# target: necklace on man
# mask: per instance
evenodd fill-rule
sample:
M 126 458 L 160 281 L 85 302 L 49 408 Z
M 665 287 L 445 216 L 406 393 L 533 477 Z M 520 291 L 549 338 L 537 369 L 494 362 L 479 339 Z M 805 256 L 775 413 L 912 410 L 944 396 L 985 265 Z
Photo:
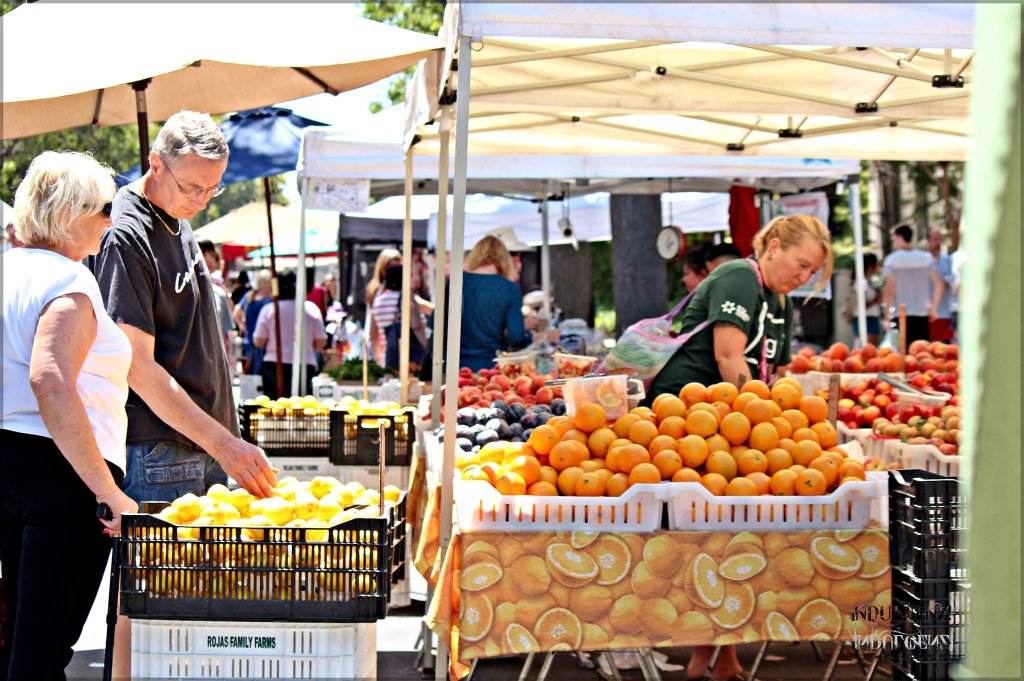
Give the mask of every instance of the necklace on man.
M 176 237 L 180 235 L 181 229 L 180 221 L 178 221 L 178 228 L 177 232 L 173 231 L 172 229 L 164 219 L 157 211 L 146 195 L 144 188 L 141 193 L 143 198 L 149 207 L 154 216 L 158 218 L 170 235 Z

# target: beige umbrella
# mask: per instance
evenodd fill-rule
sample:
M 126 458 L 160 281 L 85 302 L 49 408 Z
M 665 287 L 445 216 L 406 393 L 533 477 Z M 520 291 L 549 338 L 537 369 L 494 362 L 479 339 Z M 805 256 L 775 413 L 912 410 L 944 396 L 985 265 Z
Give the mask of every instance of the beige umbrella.
M 216 244 L 233 243 L 255 246 L 259 246 L 267 243 L 266 224 L 266 205 L 261 201 L 256 201 L 237 208 L 195 230 L 196 238 L 207 239 Z M 302 206 L 297 203 L 287 206 L 273 204 L 271 210 L 275 240 L 287 243 L 296 242 L 301 231 Z M 337 231 L 339 224 L 338 212 L 311 210 L 306 214 L 306 231 Z
M 37 2 L 22 5 L 0 18 L 3 41 L 2 139 L 16 138 L 89 124 L 103 126 L 139 122 L 144 171 L 148 154 L 147 120 L 163 120 L 183 108 L 216 114 L 268 105 L 323 92 L 335 94 L 369 84 L 408 67 L 443 46 L 438 38 L 355 17 L 348 6 L 331 4 L 274 3 L 136 3 L 118 4 Z

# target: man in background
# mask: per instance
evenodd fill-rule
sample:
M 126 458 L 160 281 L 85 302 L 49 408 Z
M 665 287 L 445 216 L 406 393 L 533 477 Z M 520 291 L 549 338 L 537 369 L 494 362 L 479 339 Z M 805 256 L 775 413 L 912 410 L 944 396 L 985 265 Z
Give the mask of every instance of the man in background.
M 742 259 L 742 254 L 738 247 L 731 243 L 721 242 L 710 247 L 705 255 L 708 275 L 721 264 L 728 261 Z
M 942 233 L 938 230 L 931 230 L 928 234 L 927 239 L 928 249 L 933 259 L 933 268 L 938 275 L 941 285 L 937 283 L 933 291 L 932 304 L 934 311 L 934 317 L 930 319 L 930 337 L 932 341 L 951 342 L 954 336 L 954 330 L 953 317 L 956 294 L 954 289 L 955 277 L 952 257 L 942 252 Z
M 221 278 L 222 264 L 221 256 L 212 241 L 205 239 L 198 241 L 198 245 L 203 255 L 211 280 L 211 287 L 216 299 L 217 314 L 220 325 L 226 353 L 229 360 L 229 366 L 233 365 L 232 353 L 234 334 L 234 322 L 228 294 L 220 282 Z
M 883 273 L 885 277 L 883 314 L 887 323 L 883 327 L 898 330 L 899 310 L 901 305 L 906 305 L 906 341 L 908 345 L 915 340 L 930 340 L 929 320 L 934 314 L 932 295 L 935 287 L 942 287 L 942 282 L 933 266 L 933 257 L 927 252 L 913 247 L 913 230 L 906 224 L 894 228 L 892 235 L 893 251 L 883 260 Z

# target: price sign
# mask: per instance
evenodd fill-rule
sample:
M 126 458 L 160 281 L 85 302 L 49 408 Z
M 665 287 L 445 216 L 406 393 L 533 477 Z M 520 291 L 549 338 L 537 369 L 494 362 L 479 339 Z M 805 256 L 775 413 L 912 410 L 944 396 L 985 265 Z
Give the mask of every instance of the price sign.
M 347 213 L 355 213 L 364 212 L 369 205 L 370 185 L 370 180 L 327 180 L 309 179 L 310 183 L 307 208 L 325 210 Z

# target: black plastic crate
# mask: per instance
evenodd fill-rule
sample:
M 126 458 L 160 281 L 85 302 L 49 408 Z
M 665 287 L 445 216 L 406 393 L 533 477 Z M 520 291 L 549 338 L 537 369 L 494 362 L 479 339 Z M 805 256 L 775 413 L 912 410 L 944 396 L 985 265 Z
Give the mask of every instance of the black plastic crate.
M 901 569 L 922 580 L 942 579 L 964 580 L 968 578 L 965 559 L 966 543 L 966 498 L 960 492 L 958 480 L 919 470 L 890 471 L 889 483 L 890 561 L 894 569 Z
M 930 583 L 894 572 L 891 658 L 894 672 L 902 672 L 901 678 L 909 678 L 921 681 L 935 681 L 949 679 L 954 666 L 962 662 L 965 654 L 965 641 L 969 610 L 969 585 L 945 580 L 934 580 Z M 939 595 L 935 597 L 920 596 L 928 591 Z
M 331 410 L 331 431 L 329 457 L 333 465 L 377 465 L 379 460 L 380 443 L 379 424 L 385 424 L 385 465 L 407 466 L 411 464 L 413 445 L 416 437 L 415 426 L 416 409 L 408 408 L 394 415 L 373 415 L 357 414 L 342 410 Z
M 395 506 L 387 508 L 385 517 L 356 518 L 328 529 L 275 527 L 253 528 L 213 526 L 203 527 L 177 526 L 149 514 L 125 514 L 118 554 L 120 577 L 121 614 L 136 618 L 251 621 L 372 622 L 386 617 L 391 587 L 397 573 L 404 574 L 406 500 L 404 494 Z M 396 555 L 402 558 L 402 566 L 393 562 Z
M 269 408 L 259 405 L 243 405 L 239 407 L 240 430 L 242 439 L 263 448 L 268 456 L 295 457 L 329 456 L 331 452 L 331 443 L 341 437 L 341 421 L 335 416 L 336 412 L 317 408 L 302 409 Z

